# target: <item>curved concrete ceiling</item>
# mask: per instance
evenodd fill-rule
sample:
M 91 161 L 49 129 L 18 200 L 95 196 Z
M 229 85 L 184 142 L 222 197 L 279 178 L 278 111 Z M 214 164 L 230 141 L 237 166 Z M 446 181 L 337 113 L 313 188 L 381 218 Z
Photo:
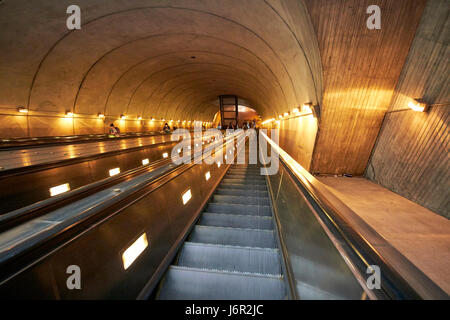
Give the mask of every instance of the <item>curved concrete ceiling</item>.
M 220 94 L 234 94 L 246 100 L 264 117 L 276 116 L 308 101 L 319 102 L 322 94 L 322 75 L 319 51 L 313 28 L 303 1 L 253 1 L 231 0 L 225 4 L 222 0 L 201 0 L 159 1 L 81 0 L 77 2 L 81 9 L 82 25 L 80 30 L 69 31 L 66 27 L 66 9 L 72 2 L 57 0 L 44 0 L 32 8 L 27 0 L 4 1 L 0 8 L 0 41 L 2 48 L 9 48 L 0 52 L 0 109 L 15 109 L 20 105 L 28 106 L 30 113 L 62 115 L 68 110 L 83 115 L 94 115 L 101 112 L 110 117 L 117 117 L 122 114 L 138 117 L 211 121 L 218 109 L 212 102 Z M 19 11 L 23 23 L 16 21 Z

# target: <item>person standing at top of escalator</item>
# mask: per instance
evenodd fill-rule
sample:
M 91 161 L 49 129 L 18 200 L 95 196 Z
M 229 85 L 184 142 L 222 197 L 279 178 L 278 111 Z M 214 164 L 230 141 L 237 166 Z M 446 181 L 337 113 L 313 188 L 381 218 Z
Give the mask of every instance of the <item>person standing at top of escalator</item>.
M 170 127 L 167 122 L 166 124 L 165 122 L 164 128 L 163 126 L 163 131 L 166 133 L 170 133 L 171 131 L 170 132 Z
M 111 123 L 109 129 L 109 134 L 112 135 L 117 136 L 119 132 L 118 133 L 118 128 L 113 125 L 115 124 Z

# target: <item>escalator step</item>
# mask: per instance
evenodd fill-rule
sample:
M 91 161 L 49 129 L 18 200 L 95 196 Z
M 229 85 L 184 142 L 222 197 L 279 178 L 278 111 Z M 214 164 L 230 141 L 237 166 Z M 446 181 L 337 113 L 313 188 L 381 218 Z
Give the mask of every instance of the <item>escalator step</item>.
M 266 185 L 266 181 L 264 180 L 260 181 L 262 180 L 244 179 L 229 179 L 225 177 L 222 181 L 221 184 L 236 184 L 255 185 Z
M 281 266 L 279 258 L 279 253 L 278 249 L 266 249 L 242 247 L 205 244 L 186 242 L 183 247 L 177 264 L 181 266 L 202 269 L 209 269 L 219 271 L 241 272 L 263 274 L 277 275 L 281 277 Z
M 272 218 L 268 217 L 248 215 L 219 214 L 214 213 L 204 212 L 202 214 L 198 224 L 208 226 L 227 227 L 256 229 L 273 230 L 273 225 Z
M 252 215 L 267 216 L 271 216 L 270 206 L 247 205 L 239 204 L 210 203 L 205 211 L 215 213 L 227 213 L 241 215 Z
M 267 206 L 269 205 L 269 201 L 268 197 L 248 197 L 242 196 L 220 195 L 216 195 L 218 194 L 214 195 L 212 199 L 213 203 L 224 203 L 235 204 L 256 205 L 262 205 Z
M 249 190 L 249 186 L 248 185 L 238 184 L 220 184 L 219 187 L 221 189 L 232 189 Z M 253 185 L 250 190 L 267 191 L 267 185 Z
M 193 242 L 215 244 L 249 247 L 268 248 L 275 248 L 277 247 L 273 230 L 242 229 L 236 228 L 218 227 L 204 226 L 196 225 L 190 237 L 189 241 Z
M 252 190 L 244 189 L 223 189 L 219 187 L 214 194 L 221 195 L 244 196 L 248 196 L 253 197 L 251 196 L 262 197 L 267 197 L 269 196 L 267 191 Z
M 208 271 L 199 269 L 171 266 L 168 271 L 164 285 L 161 290 L 159 295 L 159 299 L 164 300 L 188 299 L 197 300 L 263 300 L 272 300 L 285 299 L 286 296 L 284 283 L 282 278 L 274 276 L 255 275 L 243 273 Z
M 264 176 L 256 175 L 247 175 L 241 174 L 243 175 L 237 174 L 230 174 L 230 173 L 225 176 L 226 179 L 235 179 L 242 180 L 240 179 L 248 180 L 265 181 L 265 177 Z

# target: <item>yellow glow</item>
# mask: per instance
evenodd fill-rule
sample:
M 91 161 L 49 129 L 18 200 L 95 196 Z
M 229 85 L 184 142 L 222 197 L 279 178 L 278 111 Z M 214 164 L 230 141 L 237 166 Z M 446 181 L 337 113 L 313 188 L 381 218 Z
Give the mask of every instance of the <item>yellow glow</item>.
M 74 113 L 72 112 L 66 112 L 65 117 L 70 118 L 74 116 Z
M 191 191 L 190 189 L 184 193 L 182 197 L 183 202 L 184 206 L 192 197 Z
M 298 108 L 294 108 L 293 111 L 294 114 L 298 114 L 300 112 Z
M 129 268 L 131 265 L 138 257 L 148 246 L 148 242 L 146 233 L 143 233 L 131 246 L 126 249 L 122 255 L 123 266 L 125 270 Z
M 110 170 L 109 171 L 109 175 L 112 176 L 116 175 L 120 173 L 120 168 L 115 168 Z
M 123 120 L 127 119 L 126 118 L 126 115 L 122 115 L 119 117 Z
M 18 112 L 23 113 L 27 113 L 30 111 L 28 109 L 23 107 L 19 107 L 18 110 Z
M 218 168 L 220 168 L 221 164 L 220 160 L 217 164 Z
M 279 115 L 279 118 L 282 119 L 284 117 L 281 115 Z
M 415 103 L 411 101 L 408 105 L 411 109 L 417 112 L 424 112 L 426 107 L 426 105 L 422 103 L 419 102 Z
M 99 113 L 98 116 L 99 118 L 103 118 L 106 116 L 103 114 Z
M 289 115 L 289 113 L 287 111 L 285 114 L 284 112 L 284 117 L 290 116 Z
M 50 188 L 49 190 L 52 197 L 62 193 L 66 192 L 70 190 L 70 186 L 69 183 L 66 183 L 64 184 Z
M 138 120 L 142 120 L 142 117 L 140 116 L 139 115 Z
M 211 175 L 209 171 L 205 174 L 206 181 L 208 181 L 210 179 Z
M 142 162 L 143 165 L 148 165 L 149 163 L 149 159 L 143 159 Z
M 162 157 L 163 155 L 163 158 L 167 158 L 168 157 L 168 153 L 163 153 Z

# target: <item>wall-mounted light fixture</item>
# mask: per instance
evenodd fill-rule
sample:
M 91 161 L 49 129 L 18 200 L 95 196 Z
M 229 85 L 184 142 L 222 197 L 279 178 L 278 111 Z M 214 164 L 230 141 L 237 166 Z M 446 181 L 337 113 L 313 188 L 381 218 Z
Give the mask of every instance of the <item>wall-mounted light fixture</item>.
M 142 120 L 142 116 L 140 116 L 139 115 L 138 120 Z
M 101 113 L 98 113 L 98 118 L 105 118 L 105 115 Z
M 428 109 L 428 105 L 421 99 L 414 99 L 414 101 L 410 101 L 408 105 L 408 107 L 417 112 L 426 112 Z
M 22 106 L 21 106 L 17 108 L 18 112 L 23 113 L 28 113 L 29 111 L 28 109 Z
M 126 119 L 126 115 L 122 114 L 120 115 L 120 119 L 125 120 Z
M 69 111 L 67 113 L 66 111 L 65 117 L 70 118 L 74 116 L 74 113 Z
M 292 114 L 298 114 L 300 112 L 299 109 L 300 108 L 294 108 L 292 112 L 294 113 Z

